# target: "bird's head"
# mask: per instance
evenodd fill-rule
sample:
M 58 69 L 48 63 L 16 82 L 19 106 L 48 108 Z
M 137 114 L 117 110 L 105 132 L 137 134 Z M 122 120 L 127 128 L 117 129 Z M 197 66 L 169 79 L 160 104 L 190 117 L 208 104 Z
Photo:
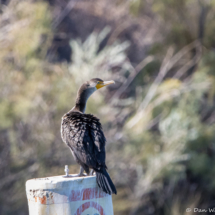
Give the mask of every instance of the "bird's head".
M 112 81 L 102 81 L 104 80 L 97 78 L 93 78 L 95 79 L 92 79 L 88 81 L 87 81 L 83 84 L 82 85 L 79 90 L 78 93 L 77 97 L 78 101 L 78 102 L 82 102 L 84 101 L 86 102 L 87 100 L 93 93 L 94 92 L 99 89 L 108 85 L 112 84 L 116 83 L 115 82 L 111 80 Z
M 93 78 L 95 79 L 91 79 L 91 80 L 86 82 L 86 86 L 89 88 L 94 88 L 95 91 L 103 87 L 108 85 L 116 83 L 112 80 L 110 81 L 104 81 L 98 78 Z

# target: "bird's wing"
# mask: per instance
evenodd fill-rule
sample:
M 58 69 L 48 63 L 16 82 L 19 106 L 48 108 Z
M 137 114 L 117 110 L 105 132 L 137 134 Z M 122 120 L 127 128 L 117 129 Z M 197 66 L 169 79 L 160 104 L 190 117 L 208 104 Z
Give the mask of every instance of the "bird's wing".
M 62 137 L 64 141 L 72 150 L 78 160 L 82 163 L 86 164 L 90 167 L 93 168 L 106 167 L 105 162 L 105 144 L 106 140 L 104 135 L 102 129 L 101 123 L 100 123 L 98 118 L 90 114 L 85 114 L 78 112 L 73 112 L 71 111 L 63 116 L 62 121 L 61 130 L 62 128 Z

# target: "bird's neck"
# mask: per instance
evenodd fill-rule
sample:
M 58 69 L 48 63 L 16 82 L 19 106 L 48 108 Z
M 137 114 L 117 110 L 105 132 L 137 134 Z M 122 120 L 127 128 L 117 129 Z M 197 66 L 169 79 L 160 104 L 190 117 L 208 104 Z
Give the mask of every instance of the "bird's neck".
M 85 90 L 79 89 L 76 99 L 76 102 L 74 107 L 73 110 L 79 111 L 83 113 L 85 113 L 86 108 L 86 104 L 88 99 L 92 94 L 95 90 L 96 89 L 91 89 Z
M 83 113 L 85 113 L 86 107 L 86 102 L 84 103 L 76 102 L 75 106 L 74 106 L 73 110 L 79 111 Z

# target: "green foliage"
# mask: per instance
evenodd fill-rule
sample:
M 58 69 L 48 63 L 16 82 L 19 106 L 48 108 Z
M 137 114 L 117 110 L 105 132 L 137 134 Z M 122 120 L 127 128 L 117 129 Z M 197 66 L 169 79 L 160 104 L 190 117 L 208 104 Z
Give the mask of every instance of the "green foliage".
M 133 0 L 135 1 L 131 1 L 130 4 L 130 13 L 136 16 L 139 15 L 140 11 L 144 4 L 144 2 L 140 0 Z
M 0 142 L 1 152 L 1 163 L 0 168 L 2 180 L 0 184 L 1 192 L 0 201 L 2 206 L 1 213 L 6 214 L 14 213 L 17 211 L 22 211 L 25 197 L 23 183 L 38 171 L 40 160 L 39 158 L 44 157 L 54 137 L 49 124 L 45 124 L 47 116 L 44 116 L 44 110 L 48 108 L 48 102 L 43 94 L 51 94 L 52 88 L 50 81 L 55 72 L 47 76 L 46 71 L 52 66 L 43 60 L 44 54 L 42 51 L 38 52 L 40 46 L 46 49 L 50 43 L 51 35 L 50 25 L 51 17 L 46 3 L 39 2 L 37 4 L 25 1 L 11 1 L 9 5 L 5 7 L 1 16 L 1 36 L 0 45 L 1 49 L 0 58 L 1 69 L 0 72 L 0 129 L 2 137 Z M 47 40 L 41 42 L 41 35 L 46 35 Z M 15 193 L 14 198 L 10 198 L 10 193 Z M 9 197 L 2 196 L 6 191 Z M 14 205 L 11 209 L 10 205 Z
M 84 81 L 97 77 L 107 80 L 116 80 L 116 85 L 96 92 L 89 100 L 87 106 L 87 113 L 92 113 L 101 119 L 107 142 L 107 165 L 112 178 L 118 188 L 118 196 L 114 197 L 115 214 L 150 214 L 152 210 L 157 214 L 184 214 L 187 207 L 202 207 L 213 201 L 215 184 L 213 179 L 215 171 L 213 165 L 215 156 L 214 145 L 214 117 L 215 73 L 214 34 L 214 14 L 215 9 L 213 1 L 198 1 L 190 0 L 176 1 L 172 0 L 138 1 L 123 1 L 117 1 L 122 9 L 117 12 L 117 18 L 122 13 L 127 26 L 107 27 L 84 35 L 86 39 L 72 38 L 69 43 L 72 50 L 71 63 L 48 62 L 46 57 L 52 42 L 53 34 L 51 27 L 52 18 L 49 6 L 45 2 L 13 1 L 2 9 L 0 16 L 0 117 L 0 168 L 1 174 L 0 191 L 0 214 L 20 214 L 27 213 L 27 208 L 24 183 L 29 178 L 63 174 L 63 165 L 70 164 L 70 172 L 76 172 L 78 167 L 73 160 L 69 151 L 60 139 L 60 123 L 62 115 L 73 107 L 78 89 Z M 204 7 L 208 7 L 204 37 L 201 43 L 188 44 L 198 38 L 200 12 Z M 143 56 L 150 54 L 154 60 L 145 65 L 131 53 L 132 44 L 142 51 L 142 44 L 146 44 Z M 141 35 L 146 31 L 146 24 L 150 40 Z M 4 195 L 5 191 L 13 195 L 13 199 Z M 150 31 L 155 32 L 155 37 L 150 35 Z M 121 86 L 126 86 L 120 95 Z M 198 189 L 193 191 L 192 187 L 197 185 Z M 132 18 L 126 20 L 130 13 Z M 185 201 L 184 195 L 190 201 Z M 133 57 L 135 63 L 130 61 Z M 123 41 L 119 39 L 121 34 Z
M 78 86 L 85 80 L 90 79 L 95 76 L 98 76 L 104 79 L 110 79 L 111 74 L 110 71 L 115 67 L 120 67 L 120 75 L 122 75 L 130 68 L 130 64 L 126 62 L 126 58 L 125 51 L 129 46 L 129 42 L 120 43 L 116 40 L 114 44 L 105 47 L 99 52 L 99 47 L 101 43 L 107 36 L 110 31 L 110 27 L 106 27 L 103 31 L 98 34 L 96 33 L 92 33 L 83 44 L 80 40 L 71 40 L 70 44 L 73 51 L 72 65 L 70 67 L 70 73 L 73 74 Z M 81 70 L 83 75 L 82 78 L 78 75 Z

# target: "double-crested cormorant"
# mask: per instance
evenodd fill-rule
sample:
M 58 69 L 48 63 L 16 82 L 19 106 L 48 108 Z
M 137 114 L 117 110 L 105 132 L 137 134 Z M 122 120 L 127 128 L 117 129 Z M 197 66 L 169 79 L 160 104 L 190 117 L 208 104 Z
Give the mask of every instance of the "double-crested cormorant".
M 89 97 L 98 89 L 116 82 L 112 81 L 104 81 L 98 78 L 89 80 L 83 84 L 78 91 L 75 106 L 67 113 L 62 117 L 61 130 L 61 134 L 63 141 L 67 144 L 71 151 L 75 160 L 80 166 L 80 172 L 77 176 L 83 176 L 84 169 L 87 175 L 92 175 L 95 170 L 96 174 L 96 178 L 98 186 L 105 192 L 109 194 L 117 193 L 116 189 L 106 170 L 107 168 L 105 161 L 105 144 L 106 140 L 102 130 L 101 124 L 98 118 L 90 114 L 85 114 L 86 104 Z M 92 169 L 90 174 L 89 169 Z

